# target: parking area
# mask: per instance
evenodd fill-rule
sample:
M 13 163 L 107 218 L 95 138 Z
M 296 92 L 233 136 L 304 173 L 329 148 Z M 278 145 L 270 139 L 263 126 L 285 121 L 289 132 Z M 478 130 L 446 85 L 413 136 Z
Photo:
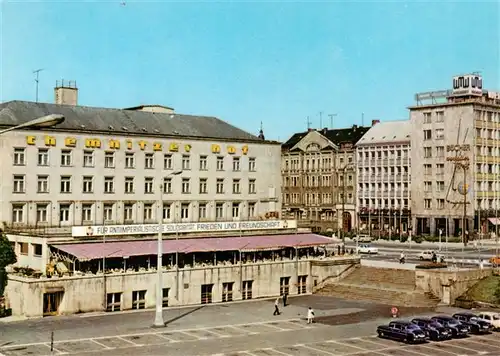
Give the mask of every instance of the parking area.
M 231 353 L 221 354 L 215 354 L 218 356 L 329 356 L 343 356 L 347 355 L 366 356 L 459 356 L 488 355 L 495 356 L 500 355 L 500 335 L 497 333 L 480 336 L 470 336 L 466 338 L 439 342 L 430 342 L 418 345 L 408 345 L 398 342 L 385 339 L 381 339 L 376 336 L 335 340 L 330 340 L 318 343 L 302 344 L 298 344 L 282 347 L 248 350 Z
M 154 329 L 150 332 L 146 333 L 121 335 L 59 341 L 54 341 L 51 352 L 51 342 L 23 344 L 12 346 L 5 346 L 0 349 L 0 356 L 57 355 L 66 355 L 86 353 L 94 353 L 105 351 L 145 347 L 146 346 L 176 344 L 186 342 L 195 342 L 204 340 L 223 339 L 281 332 L 328 327 L 322 324 L 307 325 L 301 318 L 287 320 L 271 321 L 200 328 L 167 331 L 169 329 Z

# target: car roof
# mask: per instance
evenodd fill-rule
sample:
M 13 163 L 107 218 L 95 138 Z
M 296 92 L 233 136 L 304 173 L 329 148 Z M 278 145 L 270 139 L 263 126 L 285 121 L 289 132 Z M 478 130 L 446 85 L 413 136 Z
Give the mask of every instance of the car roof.
M 456 313 L 453 315 L 464 316 L 476 316 L 475 314 L 468 312 L 458 312 L 460 313 Z
M 478 315 L 493 315 L 497 316 L 500 315 L 500 313 L 496 312 L 487 311 L 483 311 L 483 312 L 478 313 Z
M 432 322 L 433 320 L 429 318 L 421 317 L 416 318 L 412 319 L 416 321 L 428 322 Z
M 409 325 L 412 323 L 406 320 L 396 320 L 391 322 L 392 323 L 396 323 L 404 325 Z
M 432 317 L 436 319 L 451 320 L 455 318 L 445 315 L 440 315 Z

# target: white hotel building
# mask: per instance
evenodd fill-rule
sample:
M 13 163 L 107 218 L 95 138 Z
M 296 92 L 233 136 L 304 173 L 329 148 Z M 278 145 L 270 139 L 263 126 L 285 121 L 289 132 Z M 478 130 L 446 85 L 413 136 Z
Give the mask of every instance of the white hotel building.
M 56 104 L 13 101 L 0 104 L 0 129 L 14 126 L 48 114 L 61 114 L 66 117 L 64 123 L 49 129 L 14 130 L 0 136 L 2 155 L 0 162 L 0 226 L 11 236 L 16 236 L 16 251 L 19 257 L 19 265 L 25 265 L 35 257 L 40 257 L 39 269 L 43 270 L 48 257 L 45 246 L 50 242 L 71 239 L 70 226 L 154 224 L 158 222 L 156 201 L 162 200 L 163 221 L 172 223 L 222 221 L 258 220 L 270 215 L 276 218 L 281 210 L 280 144 L 257 137 L 216 118 L 176 114 L 171 108 L 159 106 L 143 106 L 126 109 L 112 109 L 77 106 L 77 88 L 73 85 L 56 87 Z
M 356 144 L 358 182 L 357 187 L 358 207 L 358 216 L 360 227 L 376 234 L 380 231 L 389 231 L 393 233 L 405 232 L 411 223 L 410 198 L 411 173 L 410 168 L 410 137 L 411 127 L 409 119 L 402 121 L 391 121 L 378 123 L 371 127 Z

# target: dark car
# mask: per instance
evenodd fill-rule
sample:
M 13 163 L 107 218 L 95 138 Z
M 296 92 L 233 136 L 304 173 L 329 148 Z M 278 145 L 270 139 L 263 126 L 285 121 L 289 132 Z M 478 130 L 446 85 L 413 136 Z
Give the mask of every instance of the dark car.
M 420 327 L 428 336 L 431 340 L 435 341 L 444 340 L 448 340 L 452 338 L 452 329 L 445 327 L 441 324 L 435 320 L 427 318 L 414 318 L 411 322 Z
M 468 326 L 463 324 L 458 320 L 452 317 L 443 315 L 439 315 L 441 316 L 435 316 L 431 318 L 432 320 L 436 321 L 445 327 L 451 329 L 452 333 L 452 337 L 456 338 L 459 337 L 466 337 L 470 331 Z
M 452 316 L 463 324 L 469 327 L 470 332 L 477 334 L 487 333 L 492 332 L 493 328 L 492 324 L 487 321 L 483 320 L 479 318 L 474 314 L 469 312 L 464 312 L 460 313 L 457 313 Z
M 378 326 L 377 329 L 378 336 L 382 338 L 388 338 L 409 343 L 413 343 L 426 342 L 428 338 L 425 332 L 421 329 L 415 324 L 407 321 L 393 321 L 386 325 Z

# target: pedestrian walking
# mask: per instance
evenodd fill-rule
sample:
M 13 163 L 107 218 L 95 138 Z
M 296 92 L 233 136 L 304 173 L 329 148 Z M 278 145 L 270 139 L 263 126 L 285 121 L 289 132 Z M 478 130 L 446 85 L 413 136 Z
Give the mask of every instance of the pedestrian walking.
M 279 315 L 280 315 L 279 304 L 279 300 L 280 298 L 278 297 L 275 302 L 274 307 L 275 305 L 275 309 L 273 314 L 274 316 Z
M 307 324 L 310 324 L 314 322 L 314 315 L 315 317 L 314 310 L 310 307 L 308 308 L 307 317 Z
M 286 307 L 287 305 L 287 292 L 284 292 L 283 297 L 283 306 Z

